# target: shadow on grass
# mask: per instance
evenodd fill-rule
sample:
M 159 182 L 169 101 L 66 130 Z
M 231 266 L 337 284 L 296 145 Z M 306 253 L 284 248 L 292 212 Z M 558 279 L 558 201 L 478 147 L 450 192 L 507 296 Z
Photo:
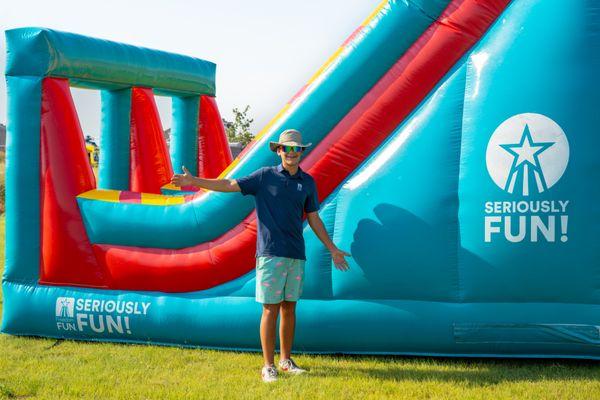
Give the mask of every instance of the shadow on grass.
M 381 380 L 394 381 L 434 381 L 478 387 L 510 382 L 599 380 L 600 374 L 600 361 L 579 359 L 529 359 L 511 358 L 503 359 L 475 358 L 434 357 L 384 356 L 380 357 L 347 355 L 327 356 L 341 362 L 354 361 L 358 363 L 372 362 L 378 364 L 371 367 L 345 365 L 333 373 L 339 377 L 347 376 L 353 378 L 360 376 Z M 328 373 L 314 368 L 310 373 L 311 376 L 332 377 L 331 371 Z

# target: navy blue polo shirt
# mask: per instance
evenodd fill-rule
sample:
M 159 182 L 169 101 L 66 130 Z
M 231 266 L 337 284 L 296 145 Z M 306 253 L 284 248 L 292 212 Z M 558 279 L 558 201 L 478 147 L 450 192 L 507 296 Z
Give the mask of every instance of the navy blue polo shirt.
M 256 256 L 284 257 L 305 260 L 305 247 L 303 235 L 303 210 L 307 213 L 317 211 L 319 207 L 316 185 L 313 178 L 307 173 L 298 168 L 297 174 L 292 175 L 279 164 L 278 166 L 264 167 L 247 176 L 236 179 L 243 195 L 254 195 L 258 222 Z

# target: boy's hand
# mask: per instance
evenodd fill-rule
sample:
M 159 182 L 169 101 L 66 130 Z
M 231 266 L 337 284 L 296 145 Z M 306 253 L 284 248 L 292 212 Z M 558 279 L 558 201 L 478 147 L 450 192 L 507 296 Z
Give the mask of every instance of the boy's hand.
M 174 174 L 171 180 L 171 183 L 176 186 L 180 187 L 185 186 L 189 186 L 193 185 L 193 176 L 185 166 L 182 166 L 182 171 L 183 169 L 184 174 Z
M 345 256 L 350 256 L 352 255 L 348 253 L 337 248 L 336 248 L 331 251 L 331 253 L 335 267 L 341 271 L 347 271 L 349 268 L 347 261 L 346 262 Z

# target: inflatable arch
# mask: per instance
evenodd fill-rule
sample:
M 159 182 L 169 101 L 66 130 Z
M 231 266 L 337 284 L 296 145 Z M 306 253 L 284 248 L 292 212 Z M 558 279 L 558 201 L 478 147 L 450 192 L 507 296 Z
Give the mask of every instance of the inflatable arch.
M 254 300 L 255 217 L 252 199 L 236 194 L 180 190 L 167 184 L 173 168 L 185 164 L 204 176 L 238 177 L 278 161 L 265 145 L 287 127 L 299 128 L 314 146 L 301 163 L 316 179 L 322 204 L 320 214 L 336 244 L 352 253 L 350 272 L 339 272 L 309 227 L 305 231 L 307 258 L 304 296 L 298 307 L 297 350 L 309 352 L 600 358 L 599 151 L 600 60 L 599 5 L 589 1 L 531 0 L 421 0 L 409 1 L 384 1 L 232 163 L 215 102 L 214 64 L 202 60 L 43 29 L 26 28 L 7 31 L 9 111 L 7 161 L 6 267 L 3 278 L 4 305 L 2 331 L 9 334 L 124 342 L 140 342 L 248 350 L 259 350 L 258 322 L 261 308 Z M 68 86 L 91 87 L 102 91 L 101 159 L 98 186 L 91 170 Z M 173 136 L 168 154 L 152 93 L 173 97 Z

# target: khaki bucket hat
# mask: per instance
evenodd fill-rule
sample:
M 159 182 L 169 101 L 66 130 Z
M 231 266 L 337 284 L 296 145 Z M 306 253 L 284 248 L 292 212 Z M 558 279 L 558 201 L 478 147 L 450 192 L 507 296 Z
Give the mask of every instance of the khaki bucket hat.
M 304 148 L 308 147 L 312 145 L 312 143 L 305 143 L 307 144 L 302 143 L 302 136 L 300 132 L 294 129 L 287 129 L 280 134 L 279 141 L 276 142 L 272 141 L 269 144 L 271 151 L 277 152 L 278 146 L 284 145 L 295 146 L 299 146 Z

